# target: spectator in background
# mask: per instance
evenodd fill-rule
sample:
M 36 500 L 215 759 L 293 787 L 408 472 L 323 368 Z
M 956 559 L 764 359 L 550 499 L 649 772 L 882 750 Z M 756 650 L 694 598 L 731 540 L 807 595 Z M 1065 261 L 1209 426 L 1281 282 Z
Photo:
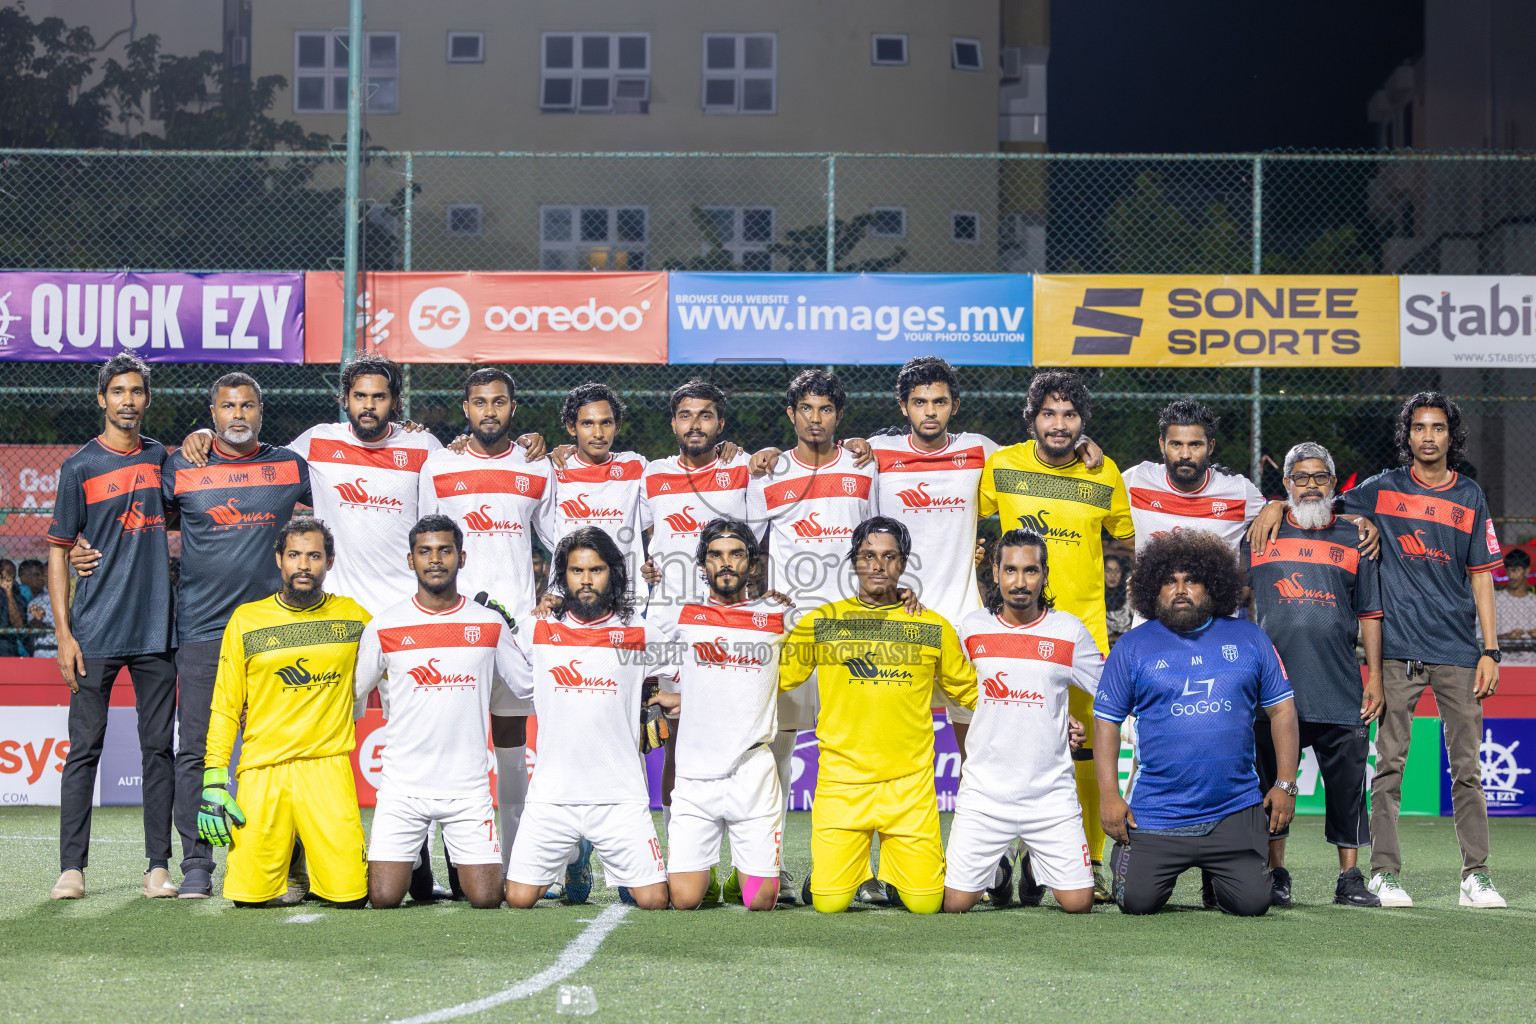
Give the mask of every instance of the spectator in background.
M 548 580 L 548 562 L 545 551 L 535 542 L 533 545 L 531 561 L 535 586 L 536 599 L 542 601 L 547 590 Z
M 0 588 L 4 593 L 6 604 L 6 614 L 5 625 L 11 629 L 20 629 L 24 627 L 26 600 L 23 598 L 17 578 L 17 565 L 9 559 L 0 559 Z M 23 638 L 16 634 L 7 634 L 0 641 L 0 655 L 11 656 L 26 656 L 26 650 Z
M 27 628 L 49 630 L 47 634 L 33 638 L 31 644 L 31 657 L 57 658 L 57 643 L 52 633 L 54 621 L 45 582 L 27 607 Z
M 24 626 L 28 629 L 41 628 L 32 611 L 33 606 L 46 592 L 46 565 L 37 559 L 26 559 L 21 562 L 18 568 L 17 579 L 23 610 Z M 24 637 L 19 640 L 23 656 L 31 655 L 42 638 L 32 637 Z M 48 628 L 52 626 L 50 614 Z M 48 646 L 52 650 L 51 637 Z
M 1536 599 L 1529 584 L 1530 557 L 1524 549 L 1514 548 L 1504 557 L 1504 567 L 1509 579 L 1505 587 L 1495 592 L 1495 616 L 1501 630 L 1500 641 L 1514 641 L 1512 648 L 1506 652 L 1501 664 L 1524 665 L 1536 665 L 1536 608 Z
M 1106 626 L 1111 647 L 1119 636 L 1131 628 L 1133 615 L 1132 608 L 1127 596 L 1130 569 L 1129 560 L 1123 555 L 1106 552 L 1104 559 Z

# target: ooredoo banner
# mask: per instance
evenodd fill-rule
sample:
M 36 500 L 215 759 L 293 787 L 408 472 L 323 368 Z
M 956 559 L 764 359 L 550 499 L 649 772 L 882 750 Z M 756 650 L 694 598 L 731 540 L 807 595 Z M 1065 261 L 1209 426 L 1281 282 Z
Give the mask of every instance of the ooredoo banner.
M 0 272 L 0 361 L 56 361 L 101 362 L 124 349 L 149 362 L 296 363 L 303 361 L 304 302 L 303 275 L 295 273 L 190 274 L 186 273 L 66 273 Z
M 1398 363 L 1398 285 L 1395 277 L 1337 276 L 1279 276 L 1076 275 L 1036 277 L 1034 334 L 1037 365 L 1210 367 L 1215 366 L 1392 366 Z
M 900 364 L 918 355 L 936 355 L 962 365 L 1027 365 L 1031 364 L 1032 296 L 1030 275 L 677 273 L 670 275 L 669 354 L 671 363 L 758 362 L 873 364 Z
M 368 274 L 359 290 L 357 323 L 364 328 L 367 348 L 400 362 L 421 363 L 663 363 L 667 362 L 666 273 L 402 273 Z M 306 274 L 306 361 L 333 364 L 340 361 L 343 290 L 343 276 L 323 271 Z
M 1405 366 L 1448 367 L 1512 367 L 1536 365 L 1536 315 L 1536 278 L 1503 276 L 1405 276 L 1398 279 L 1401 308 L 1401 364 Z

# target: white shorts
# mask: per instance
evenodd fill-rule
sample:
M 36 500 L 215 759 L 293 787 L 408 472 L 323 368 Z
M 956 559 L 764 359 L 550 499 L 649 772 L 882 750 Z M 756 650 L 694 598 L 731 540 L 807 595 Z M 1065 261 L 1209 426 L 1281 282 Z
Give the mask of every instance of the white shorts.
M 642 804 L 555 804 L 543 802 L 527 802 L 510 853 L 507 877 L 510 881 L 542 887 L 564 879 L 572 851 L 583 837 L 590 841 L 600 859 L 609 886 L 639 887 L 666 881 L 665 864 L 649 808 Z
M 722 834 L 729 832 L 732 865 L 741 873 L 761 877 L 778 877 L 781 864 L 781 818 L 784 804 L 775 761 L 767 746 L 756 749 L 731 775 L 720 779 L 699 780 L 677 777 L 672 794 L 671 817 L 668 832 L 668 870 L 673 873 L 703 871 L 718 864 Z
M 500 682 L 495 682 L 492 687 L 489 705 L 489 714 L 500 717 L 526 717 L 535 714 L 533 702 L 516 697 L 509 688 Z
M 813 730 L 816 725 L 816 720 L 819 707 L 819 686 L 816 673 L 813 671 L 809 678 L 797 688 L 786 693 L 781 693 L 778 699 L 777 716 L 779 730 Z
M 454 865 L 501 864 L 501 849 L 490 792 L 486 791 L 474 797 L 428 798 L 380 793 L 376 804 L 368 847 L 368 860 L 385 862 L 414 862 L 434 822 L 441 822 L 445 847 Z
M 944 707 L 946 714 L 946 720 L 952 725 L 969 725 L 973 719 L 974 710 L 965 708 L 956 702 L 936 683 L 933 687 L 930 702 L 930 708 Z
M 980 811 L 957 809 L 952 820 L 946 852 L 945 887 L 965 892 L 978 892 L 990 886 L 1000 859 L 1016 837 L 1023 840 L 1031 856 L 1032 870 L 1037 882 L 1063 891 L 1088 888 L 1094 884 L 1088 846 L 1080 814 L 1041 823 L 1001 819 Z

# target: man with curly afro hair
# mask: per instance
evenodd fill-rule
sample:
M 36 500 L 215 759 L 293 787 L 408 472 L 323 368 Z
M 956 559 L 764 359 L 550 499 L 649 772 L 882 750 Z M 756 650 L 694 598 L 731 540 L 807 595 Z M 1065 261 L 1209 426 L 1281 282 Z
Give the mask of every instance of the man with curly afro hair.
M 1107 659 L 1094 707 L 1095 753 L 1103 828 L 1116 841 L 1110 859 L 1115 900 L 1125 914 L 1156 914 L 1167 902 L 1181 872 L 1198 867 L 1211 875 L 1215 905 L 1238 916 L 1262 916 L 1271 904 L 1271 877 L 1268 862 L 1268 835 L 1285 827 L 1293 817 L 1299 756 L 1298 722 L 1289 682 L 1270 639 L 1253 623 L 1232 618 L 1244 582 L 1233 551 L 1222 539 L 1202 531 L 1178 531 L 1156 539 L 1145 547 L 1131 582 L 1131 596 L 1138 613 L 1150 621 L 1124 634 Z M 1276 749 L 1277 784 L 1262 795 L 1256 773 L 1253 722 L 1261 707 L 1269 719 Z M 1139 770 L 1126 800 L 1119 791 L 1117 766 L 1120 725 L 1130 715 L 1137 715 Z

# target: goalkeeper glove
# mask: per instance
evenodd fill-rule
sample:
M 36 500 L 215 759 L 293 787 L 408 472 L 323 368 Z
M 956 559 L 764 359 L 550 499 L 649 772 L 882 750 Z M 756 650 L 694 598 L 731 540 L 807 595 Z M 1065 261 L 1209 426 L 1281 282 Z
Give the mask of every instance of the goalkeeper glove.
M 515 619 L 501 602 L 488 596 L 487 591 L 480 591 L 475 596 L 473 600 L 477 603 L 499 613 L 508 624 L 513 635 L 518 632 L 518 625 Z
M 648 680 L 643 684 L 642 691 L 641 723 L 642 731 L 641 744 L 643 753 L 662 747 L 671 733 L 664 708 L 660 705 L 647 703 L 659 690 L 658 684 L 653 680 Z
M 228 781 L 227 768 L 206 768 L 204 774 L 204 785 L 198 815 L 198 832 L 204 840 L 215 846 L 229 846 L 232 840 L 228 822 L 231 818 L 237 827 L 246 825 L 246 816 L 235 800 L 225 788 Z

